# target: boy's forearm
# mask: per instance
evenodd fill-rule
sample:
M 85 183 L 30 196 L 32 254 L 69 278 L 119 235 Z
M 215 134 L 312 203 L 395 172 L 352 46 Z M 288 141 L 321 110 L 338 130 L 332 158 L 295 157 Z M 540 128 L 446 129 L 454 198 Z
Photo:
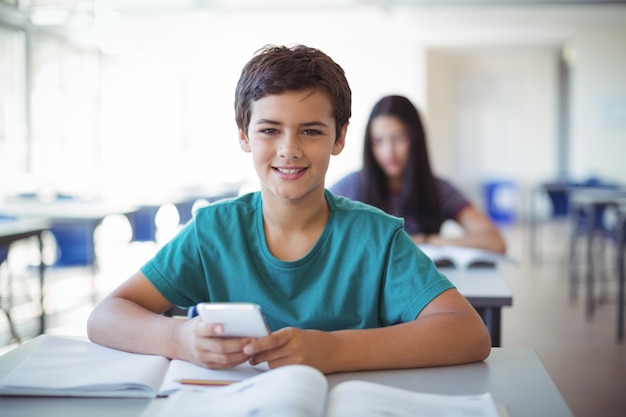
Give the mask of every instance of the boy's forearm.
M 94 308 L 87 322 L 87 332 L 89 339 L 96 343 L 120 350 L 145 354 L 153 354 L 173 358 L 179 355 L 176 350 L 178 329 L 179 325 L 178 320 L 153 313 L 128 300 L 117 298 L 111 298 L 103 301 Z
M 484 359 L 489 355 L 491 342 L 487 331 L 482 322 L 477 324 L 473 317 L 465 317 L 463 313 L 444 313 L 417 319 L 412 322 L 377 329 L 359 330 L 349 330 L 332 332 L 337 341 L 338 348 L 333 358 L 333 372 L 361 370 L 412 368 L 477 362 Z

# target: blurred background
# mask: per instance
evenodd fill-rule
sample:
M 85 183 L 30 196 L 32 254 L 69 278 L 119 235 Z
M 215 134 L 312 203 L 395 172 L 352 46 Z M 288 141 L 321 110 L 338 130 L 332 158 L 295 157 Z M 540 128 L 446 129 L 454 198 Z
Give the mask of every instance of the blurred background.
M 363 129 L 371 106 L 384 94 L 403 94 L 412 99 L 425 119 L 434 170 L 456 183 L 480 205 L 485 203 L 485 184 L 506 183 L 515 187 L 509 203 L 517 218 L 523 220 L 528 212 L 527 191 L 539 183 L 564 180 L 581 181 L 592 178 L 615 183 L 626 179 L 626 11 L 623 1 L 519 0 L 77 0 L 0 0 L 0 198 L 25 193 L 64 193 L 109 199 L 155 194 L 165 190 L 223 182 L 256 183 L 251 163 L 237 144 L 233 106 L 234 90 L 241 68 L 262 45 L 303 43 L 324 50 L 344 68 L 353 91 L 353 112 L 346 151 L 332 160 L 327 185 L 360 166 Z
M 619 268 L 618 232 L 626 231 L 626 199 L 620 220 L 606 221 L 603 208 L 586 217 L 569 208 L 579 184 L 584 194 L 589 186 L 626 190 L 626 0 L 4 0 L 0 0 L 0 237 L 14 235 L 21 218 L 36 215 L 50 220 L 49 224 L 29 227 L 42 238 L 0 241 L 0 353 L 43 331 L 54 334 L 85 336 L 85 322 L 95 302 L 138 269 L 192 217 L 193 207 L 258 187 L 250 159 L 239 148 L 233 108 L 235 86 L 243 66 L 264 44 L 306 44 L 330 54 L 345 70 L 353 92 L 353 114 L 344 151 L 332 159 L 326 185 L 360 167 L 364 127 L 372 105 L 383 95 L 400 94 L 411 98 L 424 117 L 431 160 L 436 173 L 452 181 L 497 222 L 507 241 L 508 254 L 521 262 L 499 268 L 514 297 L 512 307 L 503 309 L 502 347 L 533 347 L 576 416 L 623 416 L 626 408 L 626 345 L 620 335 Z M 45 283 L 36 265 L 46 263 Z

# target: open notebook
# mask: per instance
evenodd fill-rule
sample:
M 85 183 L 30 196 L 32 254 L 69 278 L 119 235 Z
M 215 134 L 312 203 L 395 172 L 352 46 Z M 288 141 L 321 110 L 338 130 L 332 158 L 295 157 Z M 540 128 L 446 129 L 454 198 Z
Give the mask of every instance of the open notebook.
M 267 370 L 267 366 L 255 367 L 245 364 L 230 370 L 210 370 L 185 361 L 169 359 L 159 356 L 136 354 L 108 348 L 91 342 L 48 335 L 42 335 L 28 343 L 38 343 L 36 349 L 7 375 L 0 379 L 0 395 L 56 396 L 99 397 L 144 397 L 149 398 L 169 395 L 184 386 L 177 381 L 184 379 L 198 379 L 220 381 L 239 381 L 260 374 Z
M 438 267 L 453 267 L 458 269 L 462 269 L 486 267 L 492 267 L 500 263 L 517 264 L 516 260 L 506 255 L 475 248 L 457 246 L 449 245 L 437 246 L 429 244 L 419 244 L 418 247 L 428 256 L 433 260 Z
M 232 385 L 212 391 L 185 388 L 172 395 L 159 410 L 148 409 L 141 417 L 199 417 L 212 416 L 229 417 L 252 416 L 293 417 L 380 417 L 384 416 L 407 417 L 419 416 L 442 417 L 498 417 L 502 415 L 488 392 L 475 395 L 446 395 L 416 392 L 372 382 L 353 380 L 340 383 L 329 391 L 327 379 L 322 373 L 311 367 L 299 365 L 281 367 Z

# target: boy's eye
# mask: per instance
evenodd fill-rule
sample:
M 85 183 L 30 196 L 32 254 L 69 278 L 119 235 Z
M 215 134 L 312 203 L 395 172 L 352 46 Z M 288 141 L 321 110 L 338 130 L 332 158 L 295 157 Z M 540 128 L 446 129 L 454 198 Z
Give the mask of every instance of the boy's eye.
M 314 136 L 321 135 L 322 133 L 322 132 L 316 129 L 307 129 L 303 131 L 303 134 L 307 136 Z
M 274 135 L 278 133 L 278 132 L 276 129 L 272 128 L 263 128 L 265 129 L 260 129 L 260 133 L 267 135 Z

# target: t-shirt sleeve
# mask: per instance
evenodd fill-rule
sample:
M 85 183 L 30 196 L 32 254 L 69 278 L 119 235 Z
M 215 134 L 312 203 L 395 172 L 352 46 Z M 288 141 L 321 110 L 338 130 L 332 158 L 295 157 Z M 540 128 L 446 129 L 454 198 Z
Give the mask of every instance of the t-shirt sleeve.
M 188 307 L 202 300 L 208 301 L 206 282 L 203 275 L 204 270 L 199 253 L 195 221 L 192 220 L 169 242 L 158 251 L 154 256 L 139 269 L 166 299 L 177 306 Z
M 438 271 L 432 260 L 423 253 L 403 230 L 398 230 L 390 244 L 381 310 L 381 315 L 386 325 L 390 325 L 415 319 L 430 302 L 440 294 L 454 286 L 445 276 Z

